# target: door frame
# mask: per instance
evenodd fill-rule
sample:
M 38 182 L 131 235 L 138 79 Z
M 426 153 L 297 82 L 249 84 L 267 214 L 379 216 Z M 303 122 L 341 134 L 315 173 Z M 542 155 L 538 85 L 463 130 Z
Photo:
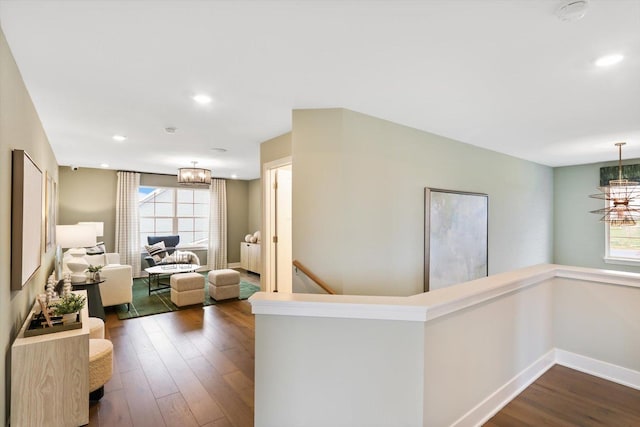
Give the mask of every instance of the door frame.
M 262 286 L 265 292 L 274 292 L 275 285 L 274 280 L 275 268 L 275 255 L 272 249 L 272 236 L 274 229 L 274 223 L 273 212 L 275 200 L 273 200 L 272 193 L 273 182 L 271 172 L 275 169 L 292 164 L 292 157 L 289 156 L 263 164 L 262 176 L 263 192 L 263 209 L 262 228 L 263 232 L 262 247 L 262 258 L 263 274 L 261 277 Z

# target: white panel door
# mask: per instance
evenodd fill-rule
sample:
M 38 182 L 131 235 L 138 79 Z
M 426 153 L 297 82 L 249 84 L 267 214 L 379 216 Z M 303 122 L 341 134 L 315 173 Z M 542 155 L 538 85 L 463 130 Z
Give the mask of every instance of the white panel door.
M 277 169 L 276 204 L 276 224 L 277 242 L 276 247 L 277 255 L 276 276 L 278 292 L 292 293 L 292 169 L 290 164 Z

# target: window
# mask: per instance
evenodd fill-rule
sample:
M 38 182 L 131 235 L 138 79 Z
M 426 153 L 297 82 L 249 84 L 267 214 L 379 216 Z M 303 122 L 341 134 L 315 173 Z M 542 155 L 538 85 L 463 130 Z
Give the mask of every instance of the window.
M 141 244 L 145 245 L 147 241 L 147 236 L 180 235 L 180 247 L 188 247 L 192 248 L 208 246 L 210 198 L 208 189 L 193 189 L 148 187 L 140 186 L 139 191 L 139 205 L 140 239 Z
M 625 261 L 635 263 L 640 262 L 640 223 L 633 226 L 617 226 L 606 223 L 606 250 L 605 261 L 611 260 L 614 264 L 616 261 L 624 263 Z M 634 207 L 640 208 L 637 200 L 632 201 Z M 612 207 L 614 202 L 609 202 Z
M 616 259 L 636 260 L 640 262 L 640 225 L 620 227 L 608 225 L 608 239 L 607 258 Z

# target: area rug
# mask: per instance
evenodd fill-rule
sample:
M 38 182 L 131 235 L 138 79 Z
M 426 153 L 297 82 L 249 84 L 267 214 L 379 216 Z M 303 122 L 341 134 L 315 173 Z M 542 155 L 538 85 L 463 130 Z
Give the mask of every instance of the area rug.
M 133 301 L 129 311 L 126 310 L 126 305 L 117 306 L 117 314 L 119 319 L 127 319 L 180 310 L 194 306 L 179 307 L 172 303 L 170 297 L 170 289 L 154 292 L 148 296 L 148 286 L 146 280 L 140 279 L 134 279 L 133 290 Z M 240 281 L 240 300 L 247 299 L 256 292 L 260 291 L 260 287 L 245 281 Z M 211 298 L 208 293 L 208 286 L 205 286 L 205 297 L 204 306 L 213 305 L 217 302 Z

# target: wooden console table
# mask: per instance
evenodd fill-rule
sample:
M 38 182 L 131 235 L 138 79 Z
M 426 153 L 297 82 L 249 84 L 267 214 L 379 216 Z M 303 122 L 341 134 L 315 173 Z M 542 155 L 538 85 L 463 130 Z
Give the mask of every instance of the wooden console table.
M 81 311 L 82 328 L 25 338 L 24 333 L 31 318 L 31 312 L 28 316 L 12 346 L 11 353 L 11 427 L 46 426 L 81 426 L 89 423 L 89 335 L 88 310 L 86 305 Z M 76 291 L 85 295 L 87 291 Z M 36 309 L 37 302 L 32 311 Z

